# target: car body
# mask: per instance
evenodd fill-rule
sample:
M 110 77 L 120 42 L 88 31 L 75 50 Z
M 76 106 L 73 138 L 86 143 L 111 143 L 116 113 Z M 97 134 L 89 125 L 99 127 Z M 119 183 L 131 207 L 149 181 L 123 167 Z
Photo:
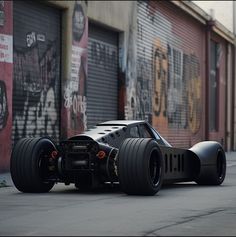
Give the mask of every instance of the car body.
M 98 187 L 106 183 L 112 184 L 119 184 L 121 190 L 128 194 L 135 195 L 155 195 L 160 189 L 163 183 L 170 183 L 194 181 L 199 184 L 216 185 L 222 184 L 225 178 L 226 172 L 226 159 L 224 150 L 219 142 L 211 141 L 207 141 L 199 142 L 189 149 L 176 148 L 170 145 L 148 122 L 140 120 L 117 120 L 113 121 L 107 121 L 99 124 L 81 134 L 73 136 L 56 144 L 51 139 L 46 137 L 32 138 L 23 138 L 17 142 L 12 151 L 10 168 L 12 179 L 17 189 L 23 192 L 48 192 L 53 187 L 55 183 L 61 182 L 67 184 L 74 183 L 77 188 L 84 189 Z

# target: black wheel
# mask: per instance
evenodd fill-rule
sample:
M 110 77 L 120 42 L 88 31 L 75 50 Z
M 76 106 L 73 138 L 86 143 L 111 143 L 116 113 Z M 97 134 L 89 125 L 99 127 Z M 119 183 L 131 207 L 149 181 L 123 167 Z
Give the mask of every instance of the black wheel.
M 211 168 L 208 168 L 208 171 L 203 175 L 195 180 L 197 184 L 202 185 L 221 185 L 223 182 L 225 178 L 226 172 L 226 158 L 224 150 L 220 147 L 219 149 L 218 147 L 215 163 Z
M 54 186 L 54 182 L 47 181 L 47 178 L 50 171 L 48 169 L 48 161 L 51 153 L 56 150 L 56 148 L 52 141 L 46 138 L 23 138 L 17 142 L 13 150 L 11 155 L 10 166 L 10 171 L 13 182 L 17 189 L 22 192 L 33 192 L 31 193 L 40 192 L 48 192 Z
M 124 141 L 119 150 L 118 155 L 118 174 L 120 186 L 123 191 L 128 194 L 133 195 L 154 195 L 158 192 L 161 187 L 163 180 L 163 162 L 162 155 L 157 142 L 152 139 L 134 138 L 129 138 Z

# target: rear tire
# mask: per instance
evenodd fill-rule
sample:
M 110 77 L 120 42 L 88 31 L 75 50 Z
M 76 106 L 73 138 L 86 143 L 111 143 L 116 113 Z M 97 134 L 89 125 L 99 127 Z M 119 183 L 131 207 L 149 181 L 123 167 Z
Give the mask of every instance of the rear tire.
M 11 156 L 10 165 L 10 171 L 13 182 L 17 189 L 22 192 L 38 193 L 39 192 L 48 192 L 54 186 L 54 182 L 46 181 L 49 172 L 48 167 L 48 162 L 49 156 L 52 151 L 56 150 L 56 148 L 52 141 L 47 138 L 23 138 L 18 141 L 13 149 Z
M 127 138 L 122 144 L 119 150 L 118 155 L 118 174 L 120 186 L 123 191 L 128 194 L 133 195 L 154 195 L 158 192 L 161 187 L 163 180 L 163 161 L 162 154 L 158 145 L 157 142 L 152 139 L 136 138 Z

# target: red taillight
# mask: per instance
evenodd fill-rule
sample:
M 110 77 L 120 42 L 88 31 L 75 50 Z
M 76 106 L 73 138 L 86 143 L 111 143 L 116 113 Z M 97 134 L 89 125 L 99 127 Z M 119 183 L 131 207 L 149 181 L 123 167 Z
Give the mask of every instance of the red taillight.
M 55 159 L 57 157 L 58 153 L 55 149 L 53 152 L 52 150 L 51 157 L 51 158 Z
M 97 156 L 100 160 L 101 159 L 105 158 L 106 154 L 104 151 L 100 150 L 97 154 Z

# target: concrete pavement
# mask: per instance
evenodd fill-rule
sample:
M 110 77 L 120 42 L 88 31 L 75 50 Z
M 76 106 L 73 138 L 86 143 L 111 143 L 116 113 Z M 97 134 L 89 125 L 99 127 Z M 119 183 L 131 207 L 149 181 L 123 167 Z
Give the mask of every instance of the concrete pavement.
M 0 188 L 2 187 L 13 186 L 13 182 L 11 178 L 10 172 L 6 172 L 4 173 L 0 173 Z M 229 151 L 231 152 L 226 152 L 227 166 L 231 166 L 235 164 L 236 164 L 236 151 Z
M 4 187 L 13 186 L 13 183 L 11 177 L 10 172 L 6 172 L 4 173 L 0 173 L 0 188 Z

